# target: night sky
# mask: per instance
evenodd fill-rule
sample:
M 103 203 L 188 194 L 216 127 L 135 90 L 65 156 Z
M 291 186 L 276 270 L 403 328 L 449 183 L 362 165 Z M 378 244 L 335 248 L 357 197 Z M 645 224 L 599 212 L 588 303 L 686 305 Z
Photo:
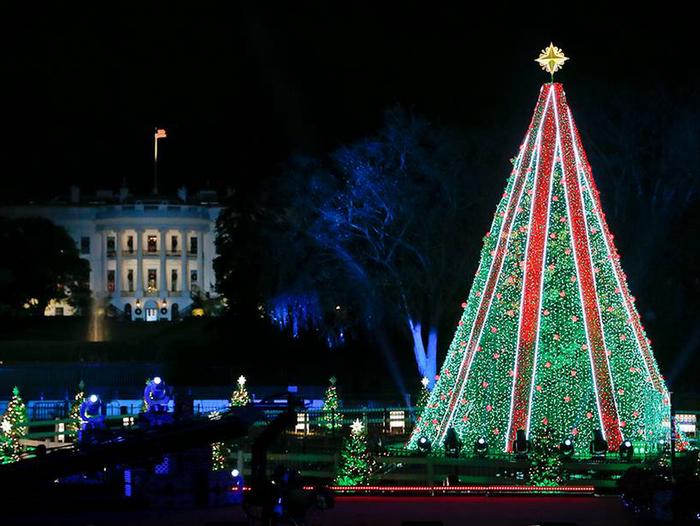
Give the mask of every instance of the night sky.
M 1 16 L 2 67 L 0 129 L 1 201 L 12 202 L 52 198 L 76 183 L 86 191 L 118 187 L 124 180 L 134 193 L 147 193 L 152 185 L 152 139 L 154 127 L 166 128 L 169 137 L 160 143 L 160 188 L 172 194 L 181 184 L 193 189 L 209 186 L 222 191 L 229 187 L 252 202 L 292 153 L 324 154 L 347 142 L 371 135 L 381 126 L 383 109 L 398 103 L 440 125 L 453 126 L 484 137 L 484 147 L 498 152 L 499 164 L 486 169 L 501 186 L 528 125 L 540 85 L 549 79 L 533 60 L 551 40 L 572 58 L 556 78 L 563 83 L 606 204 L 605 190 L 617 176 L 600 163 L 595 148 L 601 115 L 615 125 L 635 117 L 625 112 L 607 115 L 608 104 L 623 90 L 639 96 L 636 111 L 670 115 L 680 108 L 693 121 L 700 120 L 700 69 L 697 57 L 697 28 L 684 28 L 694 18 L 679 10 L 636 12 L 552 3 L 516 8 L 506 2 L 490 2 L 489 13 L 468 3 L 320 2 L 232 2 L 185 4 L 113 4 L 110 11 L 64 5 L 16 12 L 4 7 Z M 652 337 L 677 334 L 678 340 L 659 351 L 663 362 L 678 372 L 686 363 L 675 355 L 691 356 L 700 340 L 699 316 L 688 312 L 700 288 L 695 271 L 698 255 L 689 221 L 682 217 L 685 230 L 678 230 L 679 242 L 662 250 L 683 249 L 679 309 L 686 314 L 682 331 L 675 331 L 675 318 L 656 324 L 648 309 L 673 300 L 655 297 L 664 284 L 639 287 L 648 278 L 636 271 L 634 257 L 625 261 L 633 291 L 642 289 L 640 303 Z M 624 255 L 641 234 L 611 218 L 611 225 Z M 607 144 L 622 149 L 630 141 L 624 134 L 607 136 Z M 686 166 L 696 184 L 700 179 L 696 166 Z M 696 151 L 699 146 L 690 140 L 680 148 Z M 697 202 L 689 217 L 698 221 Z M 474 218 L 486 226 L 490 218 Z M 645 130 L 652 139 L 657 130 Z
M 560 4 L 526 11 L 498 1 L 487 14 L 465 4 L 458 7 L 437 3 L 333 2 L 257 2 L 163 5 L 140 2 L 128 8 L 101 11 L 65 6 L 3 13 L 2 139 L 0 145 L 3 199 L 50 197 L 77 183 L 86 189 L 118 186 L 123 181 L 140 193 L 151 188 L 152 127 L 165 127 L 170 137 L 161 143 L 161 184 L 170 192 L 182 184 L 253 191 L 260 180 L 274 172 L 292 152 L 320 153 L 373 132 L 381 124 L 382 110 L 397 101 L 436 122 L 476 130 L 487 125 L 501 131 L 504 162 L 514 154 L 527 126 L 539 85 L 548 79 L 532 60 L 551 39 L 572 58 L 558 79 L 566 83 L 570 100 L 584 135 L 595 133 L 585 125 L 587 104 L 602 104 L 616 86 L 659 86 L 680 99 L 696 97 L 700 84 L 697 63 L 692 57 L 691 33 L 681 30 L 677 15 L 667 27 L 655 12 L 644 22 L 632 20 L 628 12 L 595 11 L 589 6 L 566 13 Z M 493 176 L 505 179 L 506 167 Z

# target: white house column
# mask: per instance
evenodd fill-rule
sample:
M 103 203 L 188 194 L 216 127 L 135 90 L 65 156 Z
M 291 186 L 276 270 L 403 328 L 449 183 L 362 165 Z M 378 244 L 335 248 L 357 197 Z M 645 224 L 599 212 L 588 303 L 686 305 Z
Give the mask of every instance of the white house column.
M 162 229 L 159 231 L 160 237 L 160 247 L 159 245 L 160 253 L 160 276 L 159 280 L 160 284 L 159 288 L 161 297 L 167 297 L 166 264 L 166 230 Z
M 204 276 L 204 271 L 203 236 L 203 232 L 197 232 L 198 244 L 197 248 L 198 250 L 197 254 L 198 270 L 198 286 L 203 293 L 205 292 L 204 283 L 205 285 Z
M 137 266 L 136 271 L 136 279 L 137 283 L 136 290 L 136 295 L 138 299 L 143 296 L 143 229 L 137 229 L 136 232 L 137 256 L 136 261 Z
M 186 298 L 189 296 L 188 287 L 189 278 L 187 266 L 187 252 L 188 248 L 187 243 L 188 243 L 187 236 L 187 230 L 180 231 L 181 247 L 181 274 L 180 278 L 181 292 L 181 297 Z
M 106 235 L 104 231 L 100 231 L 99 233 L 100 249 L 101 249 L 100 256 L 101 266 L 100 270 L 101 272 L 100 287 L 99 289 L 101 297 L 105 297 L 108 293 L 107 284 L 107 275 L 108 269 L 106 251 Z
M 121 231 L 117 230 L 115 233 L 115 260 L 116 264 L 115 273 L 115 291 L 113 297 L 117 298 L 121 298 L 121 279 L 122 267 L 121 263 L 122 259 Z

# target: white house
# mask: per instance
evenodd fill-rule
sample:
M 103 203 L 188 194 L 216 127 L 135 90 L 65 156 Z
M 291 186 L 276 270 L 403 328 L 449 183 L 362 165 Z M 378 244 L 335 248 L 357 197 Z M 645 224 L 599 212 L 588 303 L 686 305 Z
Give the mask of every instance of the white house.
M 221 210 L 214 192 L 201 192 L 188 201 L 183 194 L 178 200 L 152 196 L 142 199 L 132 199 L 124 188 L 116 196 L 110 192 L 98 192 L 95 197 L 81 202 L 78 189 L 72 188 L 70 200 L 43 205 L 0 206 L 0 216 L 13 218 L 26 217 L 44 217 L 65 228 L 74 240 L 82 257 L 90 262 L 90 288 L 95 298 L 106 301 L 132 320 L 156 321 L 160 319 L 174 320 L 192 308 L 192 295 L 215 296 L 215 277 L 213 267 L 215 255 L 215 232 L 216 220 Z M 73 313 L 67 304 L 53 302 L 46 308 L 46 315 L 67 315 Z

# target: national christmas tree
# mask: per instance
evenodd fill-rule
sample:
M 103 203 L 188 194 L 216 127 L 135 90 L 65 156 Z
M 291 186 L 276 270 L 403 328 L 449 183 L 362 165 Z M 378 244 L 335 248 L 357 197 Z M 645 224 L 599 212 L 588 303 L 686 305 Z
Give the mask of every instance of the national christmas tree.
M 612 236 L 603 213 L 598 191 L 561 83 L 550 82 L 542 86 L 531 123 L 520 148 L 490 229 L 486 232 L 478 268 L 453 340 L 426 407 L 419 418 L 408 445 L 415 450 L 419 437 L 426 437 L 434 448 L 442 448 L 447 430 L 452 426 L 465 445 L 483 436 L 492 450 L 511 452 L 517 431 L 523 429 L 528 437 L 545 425 L 562 438 L 571 437 L 579 451 L 587 450 L 595 429 L 600 429 L 611 450 L 617 450 L 623 438 L 655 449 L 660 440 L 667 440 L 670 413 L 668 393 L 630 292 Z M 567 59 L 559 49 L 550 44 L 537 61 L 553 75 Z
M 364 485 L 368 484 L 371 476 L 376 468 L 376 464 L 369 450 L 368 445 L 367 434 L 364 426 L 360 420 L 355 420 L 351 426 L 351 432 L 349 437 L 345 439 L 335 479 L 336 484 L 341 486 Z
M 14 462 L 20 459 L 22 448 L 20 441 L 28 432 L 28 421 L 26 407 L 20 395 L 18 387 L 14 387 L 12 396 L 4 413 L 0 418 L 0 463 Z
M 329 387 L 326 389 L 324 401 L 319 422 L 321 427 L 331 430 L 339 429 L 342 425 L 342 416 L 339 410 L 339 400 L 336 385 L 336 378 L 331 376 Z

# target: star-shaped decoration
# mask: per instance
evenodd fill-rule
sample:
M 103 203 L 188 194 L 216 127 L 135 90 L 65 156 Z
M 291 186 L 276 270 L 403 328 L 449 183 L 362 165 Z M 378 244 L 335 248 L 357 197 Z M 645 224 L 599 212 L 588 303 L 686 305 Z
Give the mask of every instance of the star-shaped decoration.
M 565 56 L 562 50 L 551 43 L 548 47 L 542 50 L 539 56 L 535 61 L 539 63 L 541 67 L 552 75 L 563 67 L 564 64 L 569 58 Z
M 422 384 L 424 388 L 427 388 L 429 381 L 427 377 L 423 377 L 421 381 L 421 385 Z
M 12 430 L 12 426 L 11 422 L 7 419 L 3 419 L 2 424 L 1 422 L 0 427 L 4 433 L 8 433 Z
M 351 424 L 351 428 L 352 434 L 358 434 L 362 432 L 364 427 L 362 422 L 358 419 L 357 419 Z
M 240 386 L 242 386 L 246 383 L 246 379 L 245 376 L 241 375 L 238 379 L 237 381 Z

